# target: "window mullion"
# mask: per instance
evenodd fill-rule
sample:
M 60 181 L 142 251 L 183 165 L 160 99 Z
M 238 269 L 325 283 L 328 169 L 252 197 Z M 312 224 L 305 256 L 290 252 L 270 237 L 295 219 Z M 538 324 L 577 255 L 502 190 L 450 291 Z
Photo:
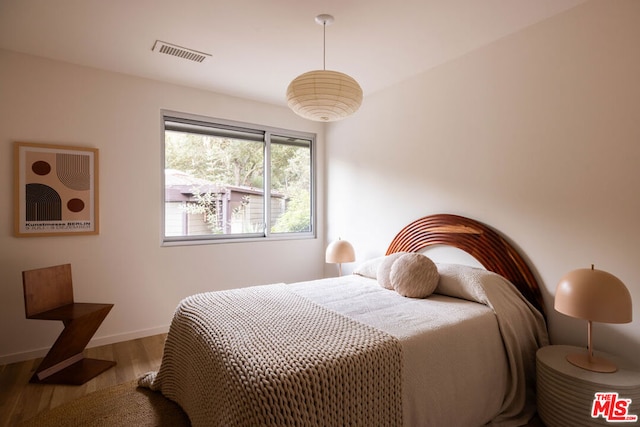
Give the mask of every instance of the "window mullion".
M 264 233 L 267 238 L 271 232 L 271 180 L 272 176 L 271 171 L 271 152 L 270 148 L 271 132 L 266 131 L 264 138 L 264 157 L 263 155 L 264 163 L 263 167 L 264 173 L 264 182 L 263 195 L 264 209 L 263 207 L 265 226 Z

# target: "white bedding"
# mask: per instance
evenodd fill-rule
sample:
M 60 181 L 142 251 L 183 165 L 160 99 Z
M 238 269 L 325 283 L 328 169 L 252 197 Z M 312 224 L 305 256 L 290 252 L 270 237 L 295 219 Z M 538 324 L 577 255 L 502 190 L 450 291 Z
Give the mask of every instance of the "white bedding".
M 502 277 L 480 269 L 450 265 L 438 265 L 440 277 L 436 293 L 425 299 L 407 298 L 379 286 L 376 280 L 356 275 L 291 284 L 285 287 L 314 303 L 395 337 L 400 343 L 402 351 L 402 416 L 404 426 L 438 426 L 521 425 L 526 423 L 533 413 L 535 366 L 535 352 L 541 346 L 549 344 L 545 324 L 541 314 L 531 307 L 511 284 Z M 155 372 L 141 378 L 141 384 L 164 392 L 162 383 L 155 381 Z M 161 371 L 169 369 L 164 360 Z M 203 367 L 193 366 L 195 373 Z M 169 375 L 182 381 L 175 373 Z M 188 381 L 177 389 L 189 385 Z M 206 310 L 216 310 L 214 305 Z
M 503 278 L 487 271 L 468 267 L 442 264 L 437 266 L 441 276 L 437 292 L 450 295 L 434 294 L 426 299 L 405 298 L 394 292 L 380 287 L 375 280 L 355 275 L 332 279 L 326 279 L 289 285 L 295 292 L 325 307 L 386 332 L 399 339 L 403 348 L 403 425 L 408 426 L 432 426 L 519 425 L 527 422 L 534 411 L 535 352 L 540 346 L 549 344 L 543 317 L 526 302 L 510 283 Z

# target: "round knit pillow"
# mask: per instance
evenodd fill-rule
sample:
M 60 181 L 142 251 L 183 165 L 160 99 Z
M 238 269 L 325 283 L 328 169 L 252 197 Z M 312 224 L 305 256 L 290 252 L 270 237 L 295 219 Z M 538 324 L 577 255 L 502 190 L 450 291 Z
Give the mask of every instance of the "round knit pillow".
M 425 298 L 432 294 L 438 285 L 439 275 L 437 267 L 433 261 L 427 257 L 423 255 L 415 253 L 408 253 L 403 255 L 393 262 L 390 273 L 390 280 L 396 292 L 406 297 L 415 298 Z
M 379 284 L 381 287 L 391 290 L 395 290 L 390 280 L 390 276 L 391 268 L 394 262 L 400 257 L 407 252 L 398 252 L 385 256 L 378 266 L 377 271 L 376 277 Z

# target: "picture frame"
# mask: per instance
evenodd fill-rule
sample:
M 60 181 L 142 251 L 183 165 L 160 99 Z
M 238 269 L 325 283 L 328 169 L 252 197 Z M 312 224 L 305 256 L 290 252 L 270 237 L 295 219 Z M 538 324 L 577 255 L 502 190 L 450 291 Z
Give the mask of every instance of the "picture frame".
M 94 235 L 99 234 L 98 166 L 99 152 L 97 148 L 22 142 L 14 142 L 14 236 L 19 237 L 30 237 L 76 235 Z

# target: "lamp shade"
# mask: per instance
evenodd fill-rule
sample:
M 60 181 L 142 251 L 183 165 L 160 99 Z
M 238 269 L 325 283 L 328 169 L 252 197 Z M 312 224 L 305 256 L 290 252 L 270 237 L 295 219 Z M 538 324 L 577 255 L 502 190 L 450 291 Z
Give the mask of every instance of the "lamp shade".
M 348 242 L 344 240 L 339 239 L 330 243 L 327 247 L 325 257 L 326 263 L 338 263 L 355 262 L 355 252 L 353 246 Z
M 630 293 L 621 280 L 607 272 L 591 268 L 574 270 L 562 277 L 557 286 L 554 307 L 560 313 L 576 318 L 605 323 L 627 323 L 632 321 L 632 303 Z
M 340 120 L 356 112 L 362 103 L 363 92 L 358 83 L 351 77 L 341 72 L 326 70 L 314 70 L 300 75 L 291 82 L 287 89 L 287 104 L 297 114 L 310 120 L 327 122 Z

